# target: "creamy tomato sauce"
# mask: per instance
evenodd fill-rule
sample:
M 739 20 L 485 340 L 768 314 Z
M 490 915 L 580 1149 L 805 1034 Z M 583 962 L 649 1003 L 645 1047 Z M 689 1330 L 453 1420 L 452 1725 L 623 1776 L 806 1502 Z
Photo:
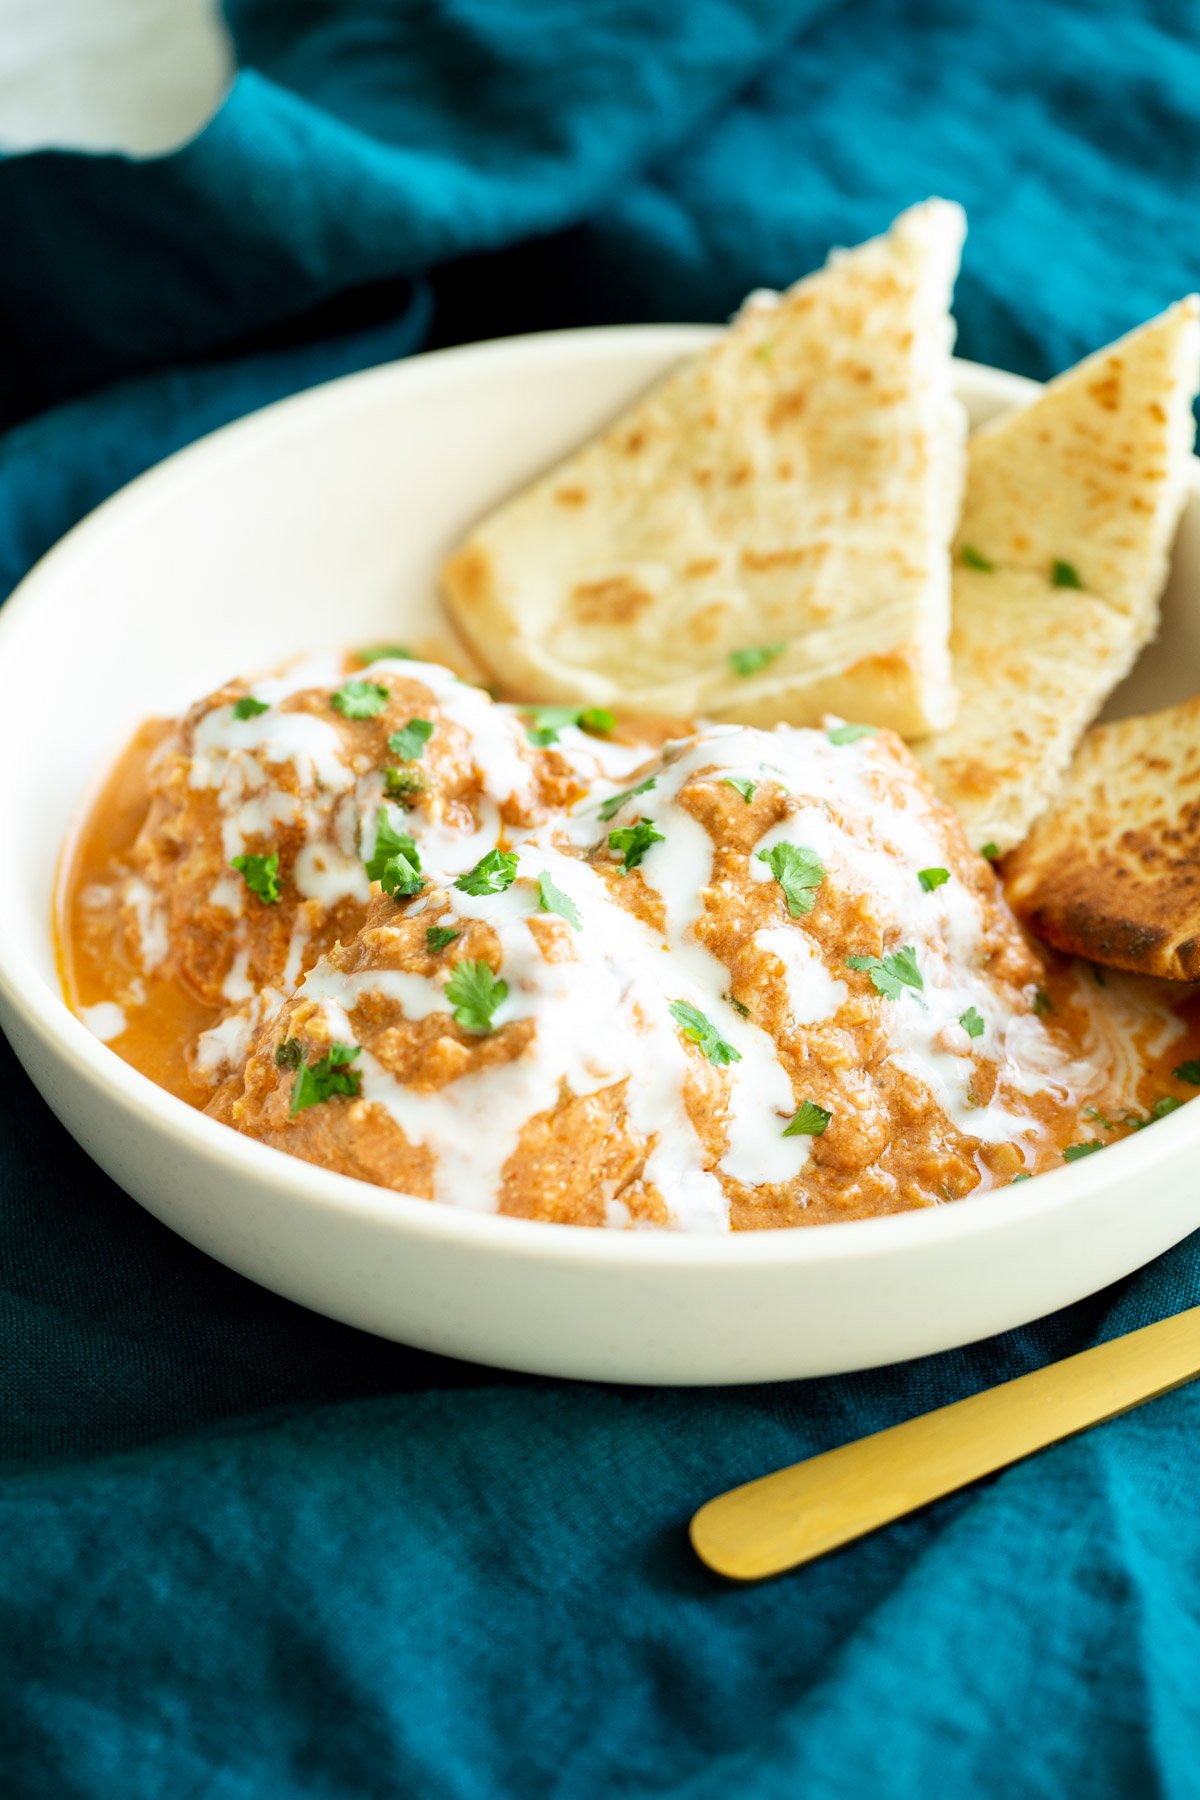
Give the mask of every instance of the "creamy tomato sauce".
M 1012 920 L 997 881 L 891 733 L 709 727 L 664 740 L 677 724 L 626 725 L 502 706 L 438 665 L 385 658 L 364 667 L 327 659 L 217 691 L 178 722 L 144 726 L 107 781 L 65 854 L 57 922 L 69 1003 L 112 1049 L 159 1084 L 246 1134 L 320 1164 L 447 1204 L 576 1224 L 718 1230 L 806 1224 L 941 1204 L 1047 1169 L 1123 1134 L 1196 1091 L 1172 1072 L 1198 1055 L 1200 1018 L 1190 993 L 1064 962 L 1034 948 Z

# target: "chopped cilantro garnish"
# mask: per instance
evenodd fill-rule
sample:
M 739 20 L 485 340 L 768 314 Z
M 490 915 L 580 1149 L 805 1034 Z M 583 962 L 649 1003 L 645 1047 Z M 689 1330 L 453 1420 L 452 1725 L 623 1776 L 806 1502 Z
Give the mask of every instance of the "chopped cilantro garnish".
M 1134 1119 L 1130 1121 L 1136 1129 L 1142 1129 L 1180 1108 L 1185 1103 L 1177 1097 L 1171 1096 L 1163 1096 L 1153 1104 L 1147 1116 L 1143 1119 Z
M 403 762 L 411 762 L 419 760 L 427 743 L 433 734 L 435 727 L 431 721 L 421 718 L 414 718 L 399 730 L 389 735 L 387 742 L 389 750 Z
M 1027 1171 L 1022 1171 L 1013 1175 L 1009 1184 L 1010 1185 L 1031 1179 L 1031 1174 Z
M 1053 1005 L 1049 995 L 1045 989 L 1039 987 L 1035 992 L 1033 1004 L 1033 1010 L 1036 1016 L 1045 1018 L 1053 1009 Z
M 358 651 L 357 655 L 360 664 L 367 665 L 379 660 L 413 660 L 413 652 L 405 646 L 397 644 L 377 644 Z
M 563 729 L 573 726 L 602 735 L 610 733 L 616 725 L 616 716 L 606 708 L 579 708 L 557 705 L 528 709 L 532 721 L 528 734 L 532 742 L 543 747 L 555 743 Z
M 698 1045 L 708 1060 L 716 1066 L 724 1066 L 741 1060 L 741 1053 L 721 1038 L 719 1032 L 706 1015 L 686 1002 L 676 1001 L 669 1005 L 670 1014 L 682 1028 L 685 1039 Z
M 960 559 L 964 566 L 983 572 L 992 572 L 995 564 L 973 546 L 964 544 L 960 551 Z
M 609 847 L 622 857 L 622 873 L 626 874 L 640 864 L 653 844 L 665 841 L 665 834 L 660 831 L 651 819 L 641 819 L 634 826 L 617 828 L 610 832 L 607 839 Z
M 989 841 L 981 847 L 980 854 L 989 861 L 994 861 L 999 858 L 1000 852 L 998 844 L 994 841 Z
M 488 962 L 464 960 L 456 964 L 444 990 L 454 1009 L 454 1019 L 464 1030 L 481 1035 L 490 1033 L 494 1028 L 494 1014 L 509 994 L 507 983 L 496 977 Z
M 783 1132 L 783 1137 L 804 1136 L 821 1136 L 832 1118 L 832 1113 L 811 1100 L 805 1099 Z
M 374 853 L 364 864 L 369 880 L 379 881 L 388 895 L 416 893 L 423 884 L 420 856 L 414 841 L 408 834 L 396 832 L 391 825 L 386 809 L 380 808 L 377 814 L 377 826 Z
M 881 958 L 874 956 L 847 958 L 847 967 L 868 973 L 873 984 L 879 993 L 892 1000 L 898 999 L 904 986 L 923 991 L 923 978 L 917 965 L 915 949 L 910 945 Z
M 627 800 L 652 790 L 656 784 L 656 777 L 650 776 L 638 785 L 630 789 L 613 795 L 602 802 L 599 808 L 599 817 L 606 822 L 612 819 Z
M 1062 1153 L 1063 1159 L 1068 1162 L 1074 1162 L 1103 1149 L 1104 1145 L 1100 1140 L 1092 1140 L 1067 1146 Z
M 790 917 L 797 918 L 811 912 L 815 904 L 815 892 L 824 878 L 825 868 L 812 850 L 785 841 L 757 853 L 757 858 L 768 866 L 783 891 Z
M 273 852 L 268 855 L 243 854 L 233 857 L 230 865 L 243 875 L 246 885 L 263 903 L 274 904 L 280 902 L 281 894 L 278 880 L 279 858 L 278 852 Z
M 362 1074 L 348 1067 L 361 1053 L 361 1047 L 334 1042 L 327 1053 L 313 1065 L 298 1065 L 292 1093 L 291 1116 L 312 1105 L 322 1103 L 337 1095 L 356 1097 L 361 1092 Z
M 1200 1061 L 1190 1060 L 1180 1064 L 1172 1071 L 1174 1078 L 1192 1085 L 1200 1086 Z
M 877 734 L 877 728 L 871 725 L 858 723 L 844 723 L 830 729 L 827 734 L 829 742 L 836 746 L 844 746 Z
M 752 802 L 756 789 L 756 783 L 746 778 L 728 777 L 722 779 L 721 784 L 729 787 L 738 793 L 748 805 Z
M 430 953 L 437 953 L 459 938 L 461 934 L 459 930 L 442 926 L 431 926 L 426 929 L 426 945 Z
M 247 720 L 260 715 L 270 709 L 269 704 L 260 700 L 252 695 L 245 695 L 238 699 L 233 705 L 233 717 L 238 720 Z
M 397 801 L 406 807 L 411 807 L 415 804 L 416 798 L 425 788 L 424 778 L 414 770 L 389 767 L 384 769 L 386 797 Z
M 974 1007 L 970 1007 L 960 1016 L 959 1023 L 970 1038 L 975 1039 L 981 1036 L 985 1029 L 985 1023 L 982 1017 Z
M 737 649 L 729 654 L 729 663 L 734 673 L 740 677 L 749 677 L 780 656 L 787 647 L 786 643 L 781 642 L 775 644 Z
M 918 878 L 922 889 L 927 892 L 933 891 L 948 882 L 950 878 L 948 869 L 937 867 L 932 867 L 918 871 Z
M 457 878 L 453 885 L 459 890 L 469 895 L 480 897 L 499 893 L 511 886 L 517 872 L 518 860 L 516 853 L 491 849 L 470 870 Z
M 299 1040 L 292 1038 L 286 1038 L 276 1048 L 274 1059 L 276 1066 L 283 1068 L 297 1069 L 303 1061 L 303 1048 Z
M 1055 587 L 1081 589 L 1083 584 L 1077 569 L 1070 562 L 1063 560 L 1055 560 L 1052 565 L 1051 578 L 1052 583 Z
M 742 1017 L 750 1017 L 750 1008 L 729 991 L 722 996 Z
M 389 689 L 381 683 L 359 679 L 352 679 L 343 684 L 331 697 L 331 706 L 349 719 L 360 720 L 372 718 L 384 709 L 389 699 Z
M 544 871 L 538 875 L 539 900 L 541 911 L 560 915 L 575 929 L 579 929 L 581 925 L 580 914 L 573 900 L 554 883 L 548 872 Z

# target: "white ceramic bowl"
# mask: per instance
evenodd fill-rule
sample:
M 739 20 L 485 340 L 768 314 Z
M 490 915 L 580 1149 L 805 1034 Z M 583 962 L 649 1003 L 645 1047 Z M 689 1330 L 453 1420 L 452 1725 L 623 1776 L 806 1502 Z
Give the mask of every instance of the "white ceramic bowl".
M 162 1092 L 95 1040 L 60 999 L 49 919 L 58 847 L 90 784 L 144 715 L 178 709 L 234 673 L 249 672 L 304 649 L 421 635 L 440 628 L 433 576 L 443 552 L 476 514 L 594 429 L 675 359 L 711 336 L 705 328 L 669 327 L 555 333 L 450 351 L 370 371 L 303 394 L 216 433 L 136 481 L 69 534 L 0 611 L 0 1019 L 41 1094 L 90 1155 L 137 1200 L 196 1245 L 263 1285 L 333 1317 L 424 1348 L 537 1373 L 648 1383 L 731 1383 L 845 1371 L 947 1348 L 1031 1320 L 1140 1266 L 1200 1224 L 1200 1106 L 1187 1106 L 1144 1133 L 1026 1185 L 931 1211 L 812 1229 L 709 1238 L 577 1230 L 457 1211 L 332 1175 L 236 1135 Z M 1118 712 L 1169 703 L 1200 682 L 1200 485 L 1195 485 L 1176 551 L 1163 633 L 1119 698 Z M 977 422 L 1027 394 L 1031 384 L 975 365 L 959 364 L 959 388 Z

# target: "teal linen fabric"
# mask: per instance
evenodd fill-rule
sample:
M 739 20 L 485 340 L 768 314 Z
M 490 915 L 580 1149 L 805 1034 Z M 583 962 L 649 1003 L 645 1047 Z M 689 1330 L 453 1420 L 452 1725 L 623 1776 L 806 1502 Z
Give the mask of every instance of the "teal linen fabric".
M 685 1519 L 709 1493 L 1200 1300 L 1192 1243 L 1118 1288 L 1026 1330 L 940 1358 L 842 1379 L 721 1392 L 619 1390 L 514 1377 L 382 1344 L 262 1293 L 176 1240 L 103 1179 L 59 1129 L 0 1045 L 0 1792 L 11 1796 L 490 1797 L 860 1800 L 860 1796 L 1192 1796 L 1200 1783 L 1199 1394 L 1184 1390 L 769 1587 L 727 1589 L 690 1558 Z M 1192 5 L 799 0 L 307 0 L 237 0 L 228 11 L 243 68 L 222 110 L 192 144 L 154 162 L 50 153 L 0 161 L 0 593 L 81 514 L 145 465 L 224 420 L 325 377 L 458 338 L 605 319 L 722 318 L 749 286 L 787 280 L 932 190 L 963 199 L 973 224 L 958 305 L 963 353 L 1042 376 L 1198 284 L 1193 182 L 1200 157 L 1200 18 Z

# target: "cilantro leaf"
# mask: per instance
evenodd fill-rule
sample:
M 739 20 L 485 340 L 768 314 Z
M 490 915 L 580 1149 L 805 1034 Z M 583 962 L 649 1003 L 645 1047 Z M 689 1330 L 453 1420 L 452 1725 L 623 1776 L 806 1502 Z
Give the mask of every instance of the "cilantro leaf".
M 542 747 L 557 743 L 561 730 L 572 726 L 601 735 L 608 735 L 616 726 L 616 716 L 606 708 L 577 708 L 568 706 L 554 705 L 527 709 L 532 722 L 528 734 L 532 742 Z
M 331 706 L 349 719 L 360 720 L 372 718 L 384 709 L 390 697 L 388 688 L 381 683 L 359 679 L 352 679 L 343 684 L 331 697 Z
M 487 962 L 464 960 L 456 964 L 444 992 L 454 1007 L 454 1019 L 465 1030 L 482 1036 L 494 1031 L 494 1014 L 507 997 L 508 985 L 504 980 L 498 979 Z
M 358 661 L 365 666 L 379 660 L 413 660 L 413 652 L 404 645 L 383 643 L 367 647 L 357 652 Z
M 494 848 L 486 853 L 473 867 L 455 880 L 453 887 L 469 895 L 480 897 L 500 893 L 510 887 L 516 875 L 518 864 L 517 853 L 504 852 Z
M 241 854 L 231 859 L 231 866 L 243 875 L 247 888 L 265 904 L 279 904 L 281 895 L 278 879 L 279 857 L 278 852 L 273 852 L 268 855 Z
M 1074 565 L 1064 560 L 1055 560 L 1052 565 L 1051 578 L 1053 586 L 1063 588 L 1081 589 L 1083 585 L 1080 575 Z
M 998 844 L 994 841 L 989 841 L 980 848 L 980 854 L 989 861 L 994 861 L 999 858 L 1000 852 Z
M 995 564 L 973 546 L 964 544 L 960 551 L 960 559 L 964 566 L 983 572 L 990 572 L 994 570 Z
M 426 946 L 430 953 L 437 953 L 459 938 L 462 933 L 457 929 L 441 926 L 431 926 L 426 929 Z
M 384 771 L 386 796 L 409 809 L 415 804 L 417 796 L 424 791 L 425 785 L 423 777 L 415 771 L 408 769 L 402 769 L 388 766 Z
M 881 995 L 892 1000 L 898 999 L 904 986 L 920 991 L 925 986 L 917 964 L 915 948 L 908 946 L 881 958 L 874 956 L 847 958 L 847 966 L 852 969 L 867 972 L 874 986 Z
M 539 903 L 542 911 L 559 915 L 577 930 L 582 926 L 579 912 L 573 900 L 554 883 L 548 872 L 543 871 L 538 875 Z
M 602 802 L 598 810 L 600 819 L 606 822 L 612 819 L 615 815 L 628 800 L 652 790 L 656 785 L 656 776 L 650 776 L 633 788 L 613 795 Z
M 832 1118 L 832 1113 L 811 1100 L 806 1099 L 801 1105 L 788 1125 L 783 1132 L 783 1137 L 804 1136 L 821 1136 Z
M 1131 1121 L 1136 1129 L 1140 1130 L 1180 1108 L 1185 1103 L 1175 1096 L 1163 1096 L 1153 1104 L 1147 1116 L 1143 1119 L 1135 1119 Z
M 971 1039 L 976 1039 L 985 1033 L 985 1022 L 982 1017 L 974 1007 L 970 1007 L 960 1016 L 959 1023 Z
M 233 717 L 237 720 L 247 720 L 260 715 L 270 709 L 269 704 L 260 700 L 254 696 L 247 694 L 238 699 L 233 705 Z
M 1175 1078 L 1192 1085 L 1200 1086 L 1200 1060 L 1190 1060 L 1182 1063 L 1175 1068 L 1172 1073 Z
M 669 1005 L 670 1014 L 682 1028 L 684 1038 L 698 1045 L 710 1062 L 719 1067 L 741 1060 L 741 1053 L 721 1038 L 716 1028 L 706 1015 L 686 1002 L 676 1000 Z
M 1034 1014 L 1038 1017 L 1046 1017 L 1053 1009 L 1053 1004 L 1046 990 L 1039 987 L 1035 992 L 1033 1007 Z
M 729 654 L 729 664 L 735 674 L 743 678 L 752 676 L 765 666 L 780 656 L 788 646 L 784 642 L 768 645 L 736 649 Z
M 1065 1148 L 1062 1153 L 1063 1159 L 1068 1162 L 1074 1162 L 1092 1154 L 1104 1148 L 1103 1142 L 1094 1139 L 1089 1141 L 1071 1145 Z
M 292 1116 L 312 1105 L 322 1103 L 337 1095 L 356 1097 L 361 1093 L 362 1074 L 347 1066 L 361 1055 L 361 1047 L 334 1042 L 326 1054 L 313 1065 L 298 1064 L 293 1090 L 290 1110 Z
M 276 1048 L 274 1060 L 277 1067 L 295 1069 L 299 1067 L 303 1060 L 303 1048 L 299 1040 L 289 1037 L 281 1042 Z
M 721 784 L 729 787 L 738 793 L 747 804 L 752 802 L 756 789 L 756 783 L 746 778 L 732 777 L 722 778 Z
M 932 892 L 950 880 L 949 871 L 944 868 L 932 867 L 918 871 L 918 878 L 922 889 L 927 892 Z
M 634 826 L 617 828 L 610 832 L 607 840 L 609 847 L 623 857 L 622 873 L 626 874 L 640 864 L 653 844 L 665 841 L 665 834 L 660 831 L 651 819 L 641 819 Z
M 414 718 L 397 731 L 389 735 L 387 742 L 388 749 L 403 762 L 411 762 L 419 760 L 435 728 L 431 721 L 421 718 Z
M 423 884 L 420 854 L 414 841 L 408 834 L 396 832 L 390 822 L 386 808 L 380 808 L 377 813 L 376 837 L 373 854 L 364 864 L 368 879 L 380 882 L 389 895 L 416 893 Z
M 827 734 L 829 742 L 835 746 L 844 746 L 877 734 L 877 728 L 871 725 L 847 722 L 830 729 Z
M 757 858 L 768 866 L 783 891 L 791 918 L 798 918 L 811 912 L 815 904 L 815 893 L 826 873 L 824 866 L 811 849 L 784 841 L 757 853 Z

